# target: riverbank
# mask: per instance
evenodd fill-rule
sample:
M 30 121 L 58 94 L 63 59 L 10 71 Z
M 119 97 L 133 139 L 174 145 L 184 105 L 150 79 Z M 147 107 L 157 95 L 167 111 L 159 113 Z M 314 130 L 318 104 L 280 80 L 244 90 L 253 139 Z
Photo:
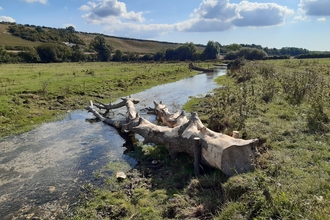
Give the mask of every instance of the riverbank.
M 60 119 L 65 112 L 77 109 L 83 109 L 88 101 L 97 99 L 106 102 L 114 101 L 118 98 L 132 94 L 152 87 L 158 85 L 179 80 L 189 76 L 195 75 L 199 72 L 189 70 L 188 63 L 117 63 L 111 62 L 109 63 L 78 63 L 32 64 L 2 64 L 0 76 L 0 138 L 3 137 L 24 132 L 34 128 L 42 123 Z
M 137 145 L 130 152 L 139 162 L 138 167 L 127 174 L 128 178 L 119 183 L 113 176 L 103 176 L 104 184 L 101 188 L 90 185 L 86 188 L 84 201 L 71 218 L 77 219 L 198 219 L 326 219 L 330 214 L 330 189 L 328 184 L 330 180 L 329 147 L 329 97 L 324 95 L 330 92 L 328 68 L 330 60 L 303 60 L 251 62 L 224 77 L 217 79 L 225 87 L 217 89 L 214 94 L 201 99 L 197 98 L 186 105 L 192 110 L 197 112 L 205 125 L 214 130 L 229 134 L 234 130 L 239 130 L 242 138 L 259 138 L 261 143 L 258 147 L 258 161 L 254 172 L 238 175 L 228 178 L 217 170 L 205 170 L 205 174 L 194 178 L 192 158 L 183 155 L 176 158 L 169 158 L 167 153 L 161 146 Z

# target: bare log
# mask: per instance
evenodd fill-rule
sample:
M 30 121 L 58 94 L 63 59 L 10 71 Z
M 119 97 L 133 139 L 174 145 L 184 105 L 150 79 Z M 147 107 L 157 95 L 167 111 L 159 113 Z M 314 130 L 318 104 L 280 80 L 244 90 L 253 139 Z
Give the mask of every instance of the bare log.
M 192 156 L 196 156 L 196 150 L 194 150 L 195 142 L 195 138 L 199 138 L 199 144 L 201 148 L 201 162 L 208 165 L 219 169 L 229 176 L 238 173 L 248 172 L 254 170 L 255 157 L 254 150 L 258 141 L 257 139 L 245 140 L 229 136 L 221 133 L 215 132 L 205 127 L 198 117 L 197 113 L 192 113 L 189 121 L 183 113 L 174 117 L 162 103 L 154 102 L 156 115 L 161 112 L 159 119 L 168 127 L 156 125 L 141 117 L 136 112 L 134 105 L 133 99 L 121 99 L 126 102 L 125 105 L 128 113 L 126 119 L 121 121 L 116 122 L 108 118 L 103 117 L 102 114 L 98 113 L 93 106 L 92 101 L 86 109 L 94 114 L 98 118 L 106 124 L 134 132 L 140 135 L 144 138 L 144 142 L 157 144 L 165 146 L 172 156 L 180 152 L 188 153 Z M 196 163 L 199 163 L 197 158 Z

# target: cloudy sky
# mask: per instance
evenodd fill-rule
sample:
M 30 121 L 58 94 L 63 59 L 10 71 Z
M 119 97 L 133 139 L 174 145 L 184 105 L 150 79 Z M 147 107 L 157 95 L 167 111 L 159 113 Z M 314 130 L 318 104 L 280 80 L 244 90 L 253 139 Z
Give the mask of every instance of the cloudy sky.
M 77 31 L 108 34 L 107 35 L 181 43 L 190 42 L 206 45 L 209 40 L 216 41 L 224 45 L 233 43 L 258 44 L 264 47 L 279 48 L 286 46 L 304 48 L 311 50 L 330 51 L 330 0 L 202 0 L 78 0 L 0 0 L 0 21 L 8 21 L 20 24 L 31 24 L 50 27 L 61 28 L 73 25 Z

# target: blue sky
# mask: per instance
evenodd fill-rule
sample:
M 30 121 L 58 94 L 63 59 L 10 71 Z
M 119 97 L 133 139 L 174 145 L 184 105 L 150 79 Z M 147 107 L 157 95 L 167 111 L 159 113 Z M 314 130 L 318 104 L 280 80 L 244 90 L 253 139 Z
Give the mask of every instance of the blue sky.
M 330 0 L 257 0 L 253 1 L 239 0 L 116 0 L 0 0 L 0 21 L 8 21 L 20 24 L 29 24 L 59 28 L 64 28 L 68 26 L 74 26 L 77 31 L 105 34 L 115 36 L 181 43 L 189 42 L 206 45 L 209 40 L 216 41 L 224 45 L 235 43 L 256 44 L 271 48 L 294 47 L 305 48 L 311 50 L 330 51 L 329 37 L 330 33 Z

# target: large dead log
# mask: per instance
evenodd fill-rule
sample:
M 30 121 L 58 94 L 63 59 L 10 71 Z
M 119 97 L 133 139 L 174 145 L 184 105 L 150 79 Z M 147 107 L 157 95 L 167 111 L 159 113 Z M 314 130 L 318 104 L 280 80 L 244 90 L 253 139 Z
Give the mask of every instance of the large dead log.
M 208 165 L 219 169 L 229 176 L 239 173 L 248 172 L 254 170 L 255 156 L 254 151 L 258 140 L 254 139 L 248 140 L 238 139 L 221 133 L 215 132 L 205 127 L 196 113 L 192 113 L 189 121 L 183 113 L 176 115 L 170 113 L 166 107 L 161 103 L 154 102 L 155 105 L 154 112 L 157 118 L 163 122 L 166 126 L 156 125 L 138 115 L 133 104 L 139 101 L 135 99 L 128 98 L 122 99 L 121 104 L 116 104 L 111 106 L 124 106 L 124 102 L 127 109 L 127 115 L 125 119 L 118 121 L 105 117 L 96 110 L 92 102 L 85 108 L 91 112 L 100 120 L 109 125 L 136 133 L 140 135 L 144 138 L 144 142 L 148 143 L 152 143 L 165 146 L 171 155 L 174 155 L 181 152 L 187 153 L 193 156 L 196 155 L 196 142 L 195 138 L 199 138 L 199 142 L 201 149 L 201 162 Z

